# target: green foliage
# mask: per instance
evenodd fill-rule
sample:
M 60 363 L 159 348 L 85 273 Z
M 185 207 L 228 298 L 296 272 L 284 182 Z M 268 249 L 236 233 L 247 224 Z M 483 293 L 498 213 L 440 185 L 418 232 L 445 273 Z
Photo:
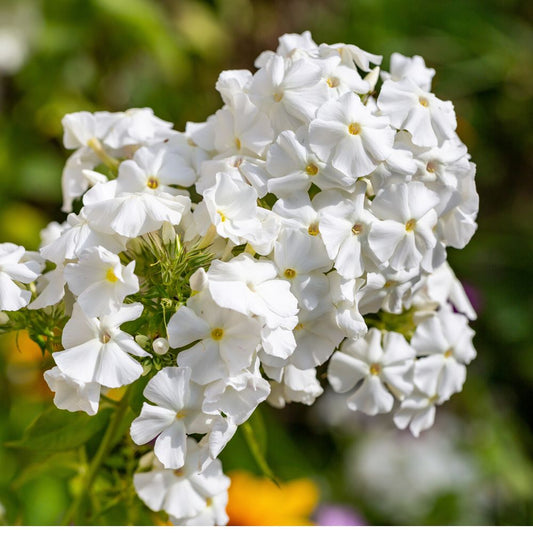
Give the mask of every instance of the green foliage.
M 6 443 L 11 447 L 43 452 L 54 452 L 75 449 L 85 443 L 94 435 L 103 429 L 108 424 L 112 409 L 101 409 L 94 417 L 81 412 L 71 413 L 51 406 L 42 413 L 27 429 L 19 441 Z

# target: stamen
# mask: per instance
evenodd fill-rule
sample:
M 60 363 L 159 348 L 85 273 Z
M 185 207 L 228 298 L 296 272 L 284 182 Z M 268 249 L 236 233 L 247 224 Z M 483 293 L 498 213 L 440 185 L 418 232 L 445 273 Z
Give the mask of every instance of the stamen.
M 351 135 L 357 135 L 361 132 L 361 128 L 360 124 L 356 123 L 352 123 L 348 126 L 348 130 Z

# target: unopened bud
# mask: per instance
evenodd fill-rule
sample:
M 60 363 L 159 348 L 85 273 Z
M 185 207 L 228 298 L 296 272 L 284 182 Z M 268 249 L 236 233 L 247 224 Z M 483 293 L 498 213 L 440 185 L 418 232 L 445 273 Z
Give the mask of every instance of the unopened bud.
M 149 344 L 150 340 L 148 336 L 138 334 L 135 338 L 135 340 L 142 348 L 146 348 Z
M 161 231 L 162 239 L 162 240 L 164 244 L 169 244 L 175 242 L 176 238 L 176 232 L 174 227 L 170 222 L 166 221 L 163 224 Z
M 155 339 L 152 344 L 152 348 L 155 353 L 159 355 L 163 355 L 167 353 L 169 349 L 169 343 L 167 339 L 162 337 Z
M 376 66 L 364 77 L 364 81 L 365 81 L 369 84 L 370 88 L 369 87 L 369 92 L 373 91 L 377 82 L 379 78 L 380 67 Z

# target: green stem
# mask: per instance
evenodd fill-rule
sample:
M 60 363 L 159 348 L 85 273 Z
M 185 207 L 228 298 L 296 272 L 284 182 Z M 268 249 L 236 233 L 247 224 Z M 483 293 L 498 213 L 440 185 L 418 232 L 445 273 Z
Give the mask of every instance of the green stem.
M 114 437 L 128 408 L 129 404 L 130 388 L 128 388 L 118 404 L 98 449 L 89 466 L 81 490 L 67 511 L 62 521 L 61 525 L 69 525 L 73 524 L 77 517 L 80 507 L 90 490 L 95 480 L 100 467 L 111 448 Z
M 260 449 L 259 443 L 257 441 L 251 425 L 249 422 L 244 422 L 241 426 L 247 443 L 251 453 L 258 466 L 264 475 L 270 479 L 279 487 L 279 482 L 275 475 L 266 461 L 266 460 Z

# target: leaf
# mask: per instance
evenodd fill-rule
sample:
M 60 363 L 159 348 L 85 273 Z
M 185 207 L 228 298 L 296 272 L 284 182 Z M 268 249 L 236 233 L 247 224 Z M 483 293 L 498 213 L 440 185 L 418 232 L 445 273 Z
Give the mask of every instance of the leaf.
M 55 477 L 71 477 L 79 472 L 81 467 L 79 454 L 73 451 L 65 452 L 54 454 L 29 465 L 17 476 L 12 485 L 15 490 L 19 490 L 19 488 L 29 481 L 47 474 L 51 474 Z
M 113 409 L 104 409 L 94 416 L 90 416 L 82 412 L 72 413 L 52 407 L 43 412 L 26 430 L 20 441 L 5 443 L 9 447 L 40 451 L 51 451 L 58 452 L 76 448 L 83 444 L 107 425 Z

